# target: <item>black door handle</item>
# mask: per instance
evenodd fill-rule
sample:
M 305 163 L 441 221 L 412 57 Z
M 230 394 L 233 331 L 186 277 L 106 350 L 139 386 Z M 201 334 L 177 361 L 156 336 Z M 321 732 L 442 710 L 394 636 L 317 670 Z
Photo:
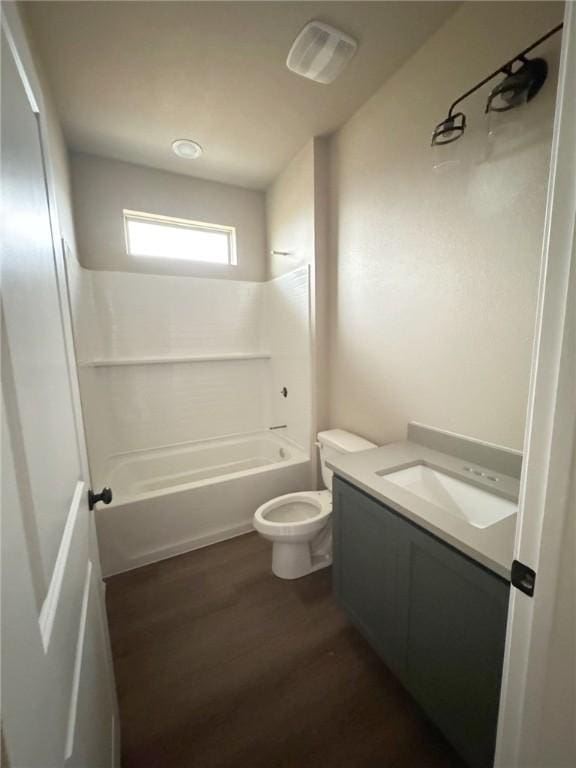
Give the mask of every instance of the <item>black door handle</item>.
M 111 489 L 107 487 L 104 487 L 101 492 L 96 494 L 90 488 L 88 491 L 88 499 L 89 509 L 93 510 L 95 505 L 99 502 L 102 502 L 107 505 L 111 503 L 113 497 Z

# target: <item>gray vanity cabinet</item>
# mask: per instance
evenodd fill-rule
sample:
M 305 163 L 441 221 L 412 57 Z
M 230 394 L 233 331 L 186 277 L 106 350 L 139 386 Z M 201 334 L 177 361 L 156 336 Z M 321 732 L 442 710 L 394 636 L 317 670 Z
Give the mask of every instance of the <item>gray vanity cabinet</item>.
M 403 668 L 402 638 L 399 632 L 400 627 L 397 617 L 401 607 L 398 603 L 397 576 L 399 545 L 394 516 L 374 500 L 335 478 L 333 499 L 335 516 L 334 529 L 334 562 L 333 575 L 336 595 L 349 615 L 373 646 L 386 660 L 391 668 L 399 674 Z
M 506 626 L 509 583 L 336 476 L 333 485 L 334 517 L 334 583 L 337 598 L 351 619 L 469 764 L 475 768 L 487 768 L 493 761 Z

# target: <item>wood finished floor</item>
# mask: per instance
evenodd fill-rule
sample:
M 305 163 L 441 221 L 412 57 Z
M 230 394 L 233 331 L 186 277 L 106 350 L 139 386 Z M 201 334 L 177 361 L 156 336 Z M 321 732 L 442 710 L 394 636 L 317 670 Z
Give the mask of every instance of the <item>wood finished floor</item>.
M 120 710 L 123 768 L 464 768 L 464 764 L 420 711 L 336 605 L 331 593 L 330 568 L 291 583 L 274 578 L 270 572 L 271 546 L 256 534 L 252 534 L 110 578 L 107 582 L 107 605 Z

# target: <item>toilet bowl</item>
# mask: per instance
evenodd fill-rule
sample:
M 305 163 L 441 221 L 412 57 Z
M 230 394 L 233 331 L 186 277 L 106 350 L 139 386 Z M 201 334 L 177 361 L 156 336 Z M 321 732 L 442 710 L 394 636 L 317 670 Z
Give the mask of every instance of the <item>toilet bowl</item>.
M 263 537 L 272 542 L 272 572 L 282 579 L 297 579 L 332 563 L 332 531 L 331 524 L 332 500 L 332 472 L 326 467 L 326 459 L 335 454 L 351 453 L 376 447 L 373 443 L 343 430 L 335 429 L 318 433 L 323 482 L 328 490 L 290 493 L 275 498 L 260 506 L 255 513 L 253 521 L 254 527 Z
M 332 494 L 326 490 L 319 492 L 305 492 L 288 494 L 275 498 L 259 507 L 254 516 L 254 528 L 265 538 L 273 542 L 272 569 L 275 575 L 287 579 L 298 578 L 331 563 L 331 551 L 326 551 L 325 540 L 328 534 L 327 525 L 332 509 Z

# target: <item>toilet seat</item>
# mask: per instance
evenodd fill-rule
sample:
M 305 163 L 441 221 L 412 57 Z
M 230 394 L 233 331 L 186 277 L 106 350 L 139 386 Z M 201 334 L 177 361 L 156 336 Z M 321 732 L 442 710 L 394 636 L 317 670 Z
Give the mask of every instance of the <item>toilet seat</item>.
M 286 494 L 275 498 L 260 506 L 254 516 L 254 526 L 261 534 L 287 537 L 294 536 L 302 536 L 320 529 L 325 523 L 332 510 L 332 493 L 326 490 L 317 492 L 301 492 Z

